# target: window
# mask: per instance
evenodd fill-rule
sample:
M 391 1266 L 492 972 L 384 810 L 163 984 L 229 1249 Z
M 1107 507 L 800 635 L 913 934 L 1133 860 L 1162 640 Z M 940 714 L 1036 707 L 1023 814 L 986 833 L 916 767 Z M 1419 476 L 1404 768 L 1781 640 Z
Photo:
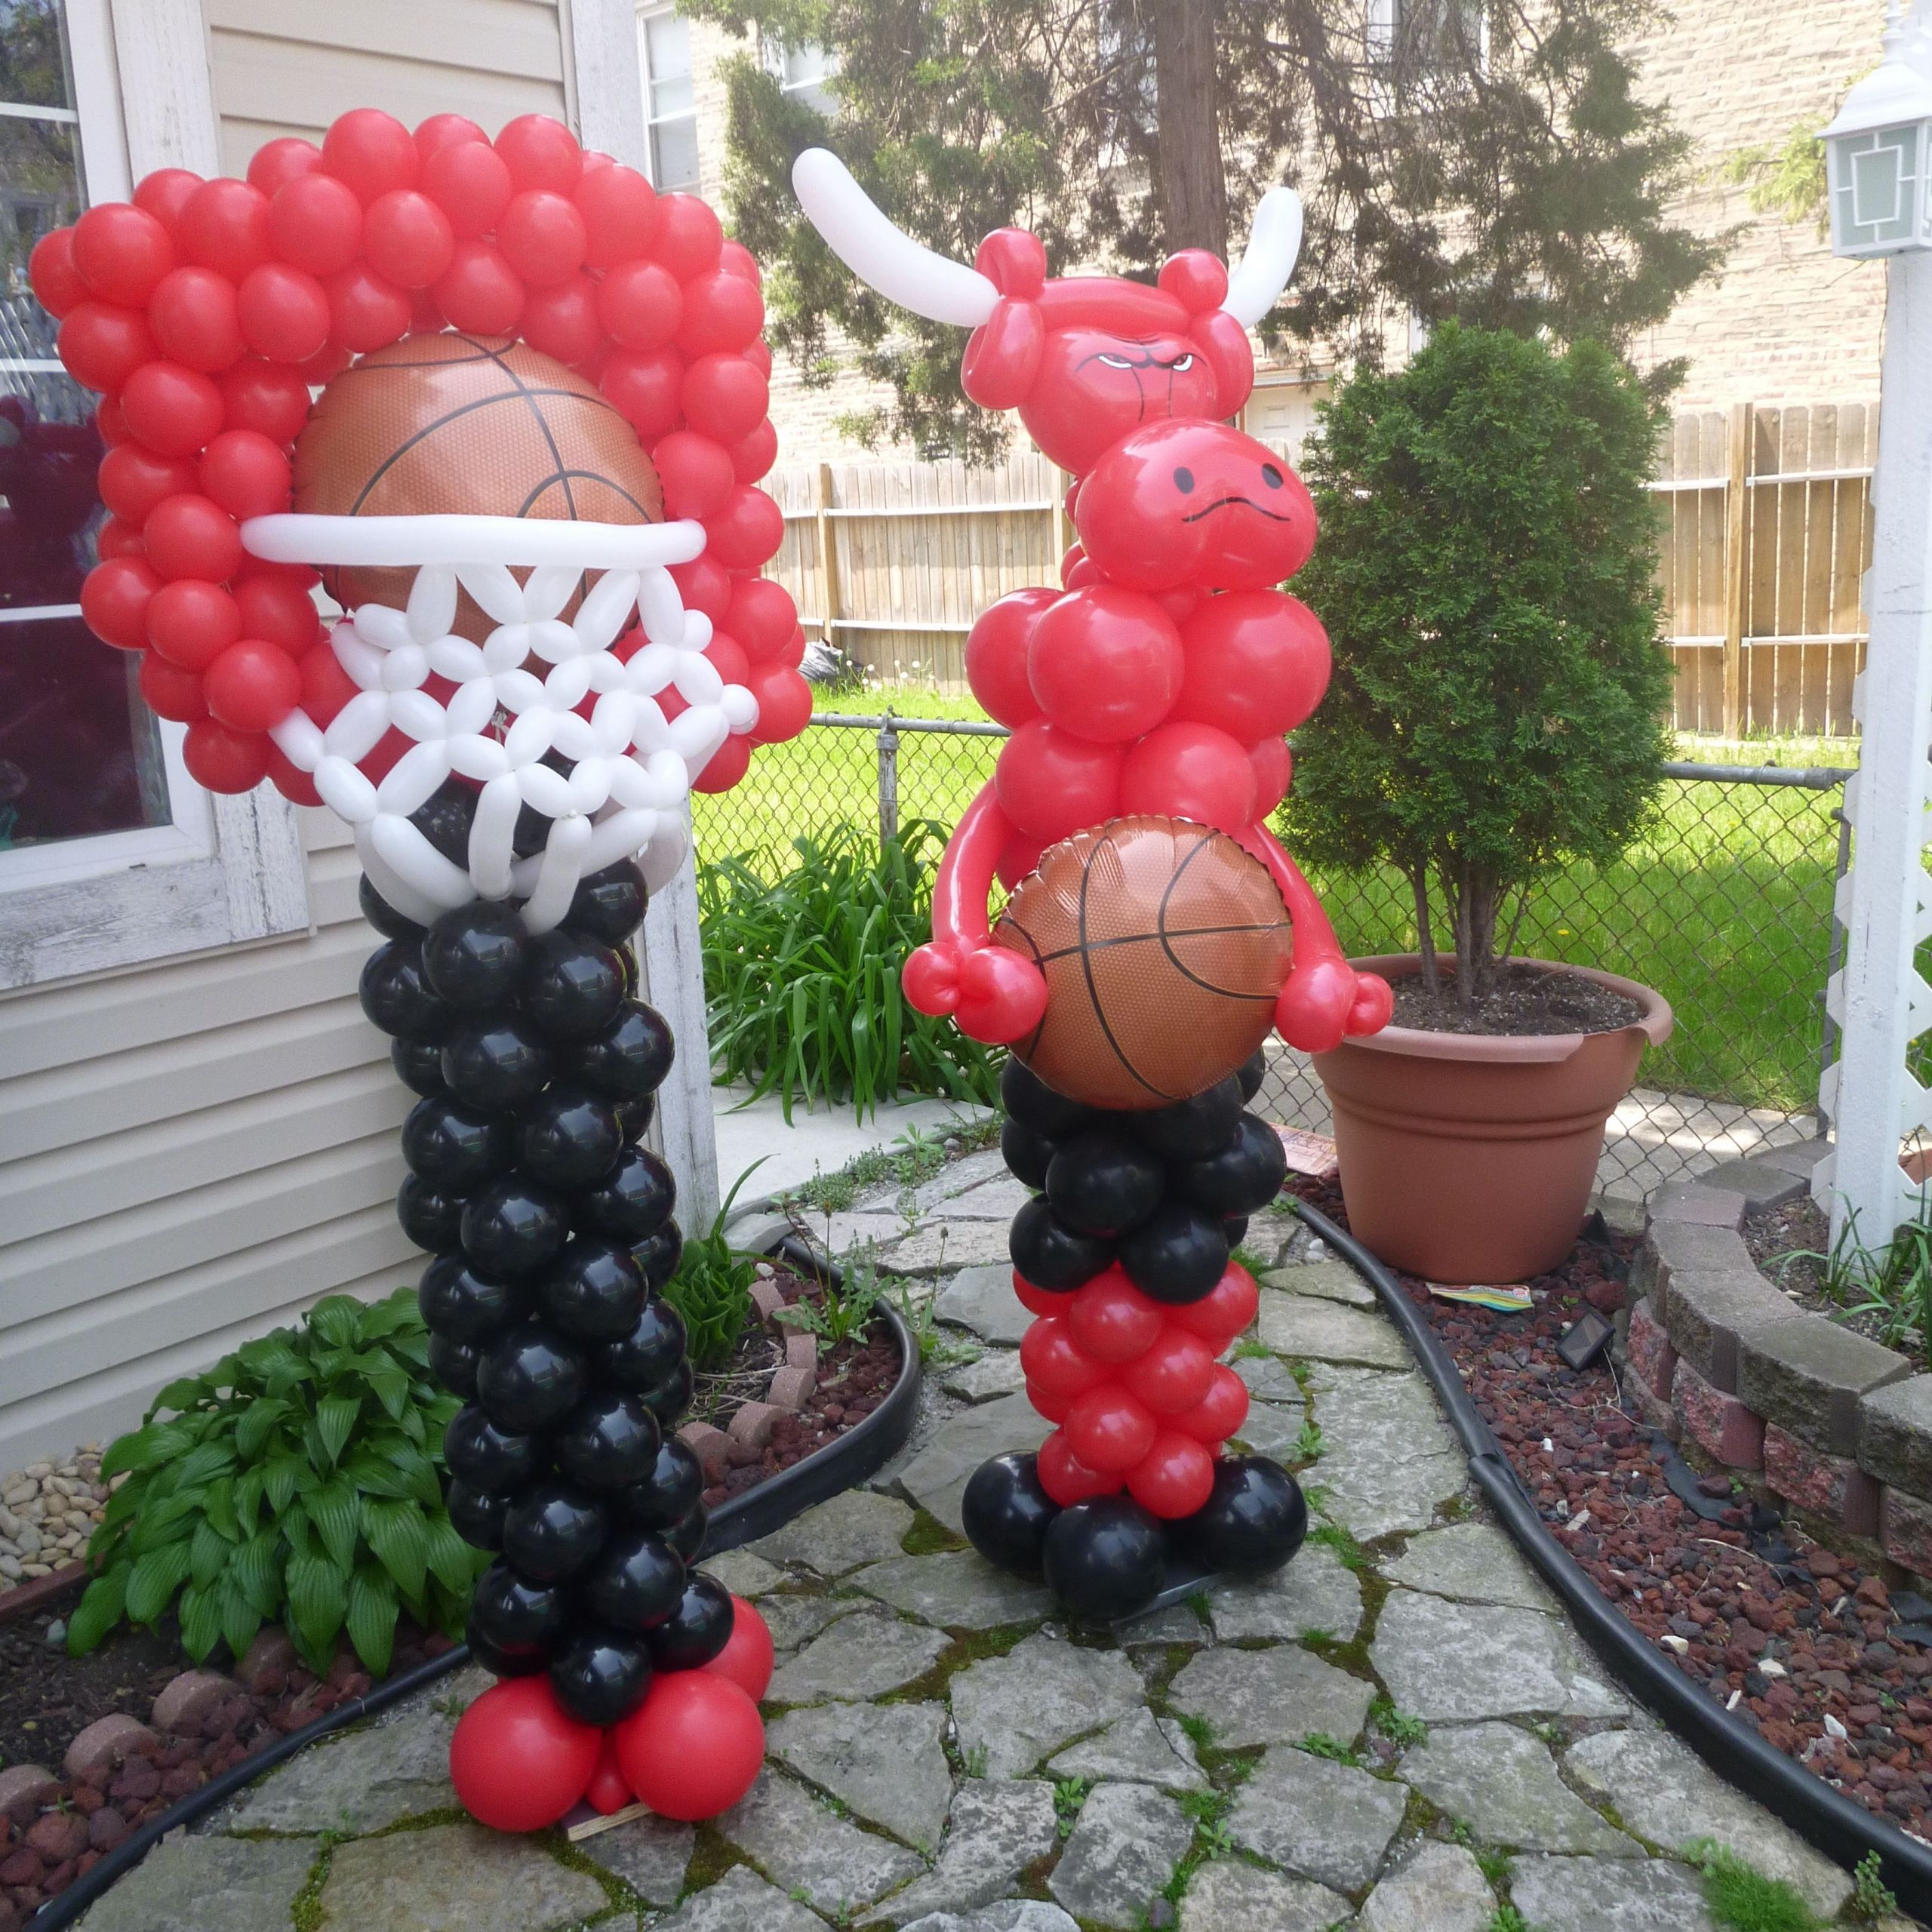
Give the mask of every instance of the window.
M 640 48 L 652 183 L 660 191 L 694 191 L 699 185 L 700 171 L 688 25 L 670 7 L 653 8 L 639 16 Z
M 837 59 L 823 48 L 808 42 L 794 49 L 768 38 L 764 45 L 764 66 L 778 82 L 782 92 L 829 118 L 835 114 L 838 103 L 835 91 L 828 84 L 837 75 Z
M 1379 68 L 1401 68 L 1412 74 L 1452 72 L 1469 63 L 1481 70 L 1487 66 L 1489 33 L 1488 8 L 1484 0 L 1365 0 L 1365 42 L 1371 63 Z

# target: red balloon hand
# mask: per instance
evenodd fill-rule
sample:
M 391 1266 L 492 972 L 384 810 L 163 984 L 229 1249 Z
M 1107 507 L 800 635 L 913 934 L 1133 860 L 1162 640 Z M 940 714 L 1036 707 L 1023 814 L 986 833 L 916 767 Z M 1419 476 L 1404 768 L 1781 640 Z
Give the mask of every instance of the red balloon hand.
M 1032 963 L 1006 947 L 989 944 L 976 946 L 957 940 L 936 939 L 915 949 L 902 970 L 902 988 L 914 1009 L 934 1017 L 952 1017 L 966 1034 L 986 1044 L 1002 1044 L 1020 1038 L 1038 1025 L 1048 1002 L 1045 978 Z
M 1340 1044 L 1355 998 L 1357 976 L 1343 958 L 1327 955 L 1296 964 L 1277 998 L 1275 1023 L 1284 1041 L 1303 1052 L 1315 1053 L 1331 1051 Z
M 901 981 L 904 996 L 915 1010 L 932 1017 L 949 1017 L 957 1010 L 959 998 L 959 967 L 962 949 L 954 943 L 937 939 L 918 946 L 909 955 L 902 970 Z
M 1357 974 L 1355 982 L 1355 996 L 1348 1017 L 1346 1032 L 1349 1035 L 1364 1035 L 1375 1033 L 1389 1023 L 1392 1014 L 1392 991 L 1386 981 L 1374 974 Z

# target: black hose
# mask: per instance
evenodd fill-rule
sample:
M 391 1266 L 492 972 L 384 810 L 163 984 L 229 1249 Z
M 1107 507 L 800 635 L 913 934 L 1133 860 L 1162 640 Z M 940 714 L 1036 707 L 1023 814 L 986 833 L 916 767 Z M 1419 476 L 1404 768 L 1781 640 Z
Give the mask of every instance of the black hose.
M 1906 1910 L 1921 1918 L 1932 1917 L 1932 1850 L 1808 1771 L 1724 1709 L 1655 1650 L 1614 1607 L 1543 1521 L 1465 1388 L 1451 1357 L 1421 1312 L 1386 1268 L 1367 1248 L 1309 1204 L 1290 1197 L 1295 1211 L 1315 1234 L 1345 1257 L 1367 1278 L 1412 1349 L 1468 1454 L 1470 1475 L 1509 1535 L 1571 1614 L 1590 1644 L 1623 1686 L 1657 1712 L 1713 1770 L 1770 1810 L 1826 1854 L 1848 1868 L 1875 1851 L 1884 1880 Z

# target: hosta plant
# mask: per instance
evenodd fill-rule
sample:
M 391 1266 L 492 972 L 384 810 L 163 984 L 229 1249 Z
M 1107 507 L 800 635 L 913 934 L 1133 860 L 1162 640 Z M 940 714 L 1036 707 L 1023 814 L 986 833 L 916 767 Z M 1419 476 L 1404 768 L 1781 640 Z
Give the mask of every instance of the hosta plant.
M 371 1303 L 335 1295 L 317 1303 L 300 1324 L 249 1342 L 203 1374 L 173 1381 L 159 1392 L 141 1428 L 114 1442 L 102 1462 L 103 1480 L 126 1472 L 89 1547 L 97 1573 L 69 1623 L 69 1650 L 85 1654 L 122 1621 L 150 1626 L 173 1606 L 185 1649 L 198 1663 L 222 1643 L 238 1659 L 264 1622 L 281 1621 L 308 1665 L 323 1672 L 341 1632 L 372 1675 L 387 1672 L 398 1614 L 405 1610 L 424 1628 L 460 1632 L 475 1578 L 488 1557 L 461 1540 L 442 1504 L 444 1429 L 459 1404 L 429 1374 L 426 1331 L 412 1289 Z

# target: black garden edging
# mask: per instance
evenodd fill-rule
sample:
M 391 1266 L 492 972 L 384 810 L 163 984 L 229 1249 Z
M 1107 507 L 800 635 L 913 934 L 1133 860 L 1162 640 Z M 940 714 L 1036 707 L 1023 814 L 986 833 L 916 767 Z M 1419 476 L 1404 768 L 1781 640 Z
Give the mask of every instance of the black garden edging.
M 874 1411 L 836 1441 L 711 1513 L 702 1556 L 718 1555 L 769 1534 L 808 1509 L 864 1481 L 903 1447 L 915 1422 L 922 1364 L 918 1346 L 897 1310 L 881 1302 L 876 1310 L 891 1328 L 901 1352 L 901 1371 L 892 1391 Z M 469 1646 L 461 1644 L 339 1707 L 217 1777 L 148 1822 L 26 1922 L 30 1932 L 60 1932 L 73 1924 L 118 1880 L 134 1868 L 165 1834 L 200 1819 L 312 1743 L 411 1696 L 469 1660 Z M 795 1269 L 837 1287 L 842 1272 L 795 1236 L 786 1236 L 771 1251 Z
M 1649 1705 L 1713 1770 L 1764 1806 L 1826 1854 L 1848 1869 L 1872 1851 L 1881 1857 L 1884 1880 L 1915 1917 L 1932 1916 L 1932 1850 L 1807 1771 L 1730 1715 L 1657 1652 L 1607 1600 L 1542 1520 L 1466 1388 L 1454 1361 L 1424 1317 L 1384 1266 L 1366 1248 L 1315 1209 L 1291 1197 L 1292 1208 L 1311 1229 L 1362 1272 L 1402 1334 L 1465 1448 L 1471 1476 L 1509 1535 L 1580 1626 L 1588 1641 L 1624 1687 Z

